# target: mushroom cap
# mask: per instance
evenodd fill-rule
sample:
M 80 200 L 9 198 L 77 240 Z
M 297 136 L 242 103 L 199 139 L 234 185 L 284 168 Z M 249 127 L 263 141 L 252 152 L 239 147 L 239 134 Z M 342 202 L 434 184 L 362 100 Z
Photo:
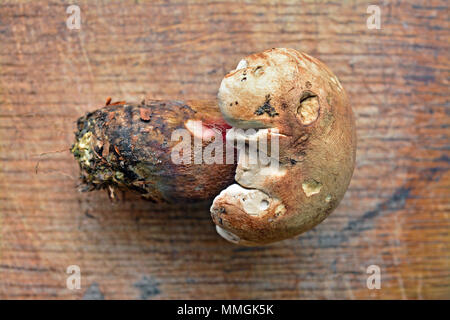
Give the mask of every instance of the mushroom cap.
M 355 164 L 356 140 L 354 117 L 346 93 L 336 76 L 320 60 L 292 49 L 276 48 L 250 55 L 239 62 L 238 67 L 225 76 L 221 84 L 218 95 L 220 109 L 226 121 L 241 133 L 232 135 L 243 142 L 235 177 L 237 184 L 227 188 L 215 199 L 211 209 L 212 218 L 218 227 L 219 233 L 230 241 L 245 245 L 269 243 L 292 237 L 310 229 L 325 219 L 338 205 L 349 185 Z M 259 155 L 267 155 L 271 160 L 270 165 L 261 162 L 249 163 L 249 150 L 244 146 L 257 136 L 267 137 L 267 146 L 277 145 L 279 150 L 258 150 Z M 244 134 L 251 127 L 256 133 Z

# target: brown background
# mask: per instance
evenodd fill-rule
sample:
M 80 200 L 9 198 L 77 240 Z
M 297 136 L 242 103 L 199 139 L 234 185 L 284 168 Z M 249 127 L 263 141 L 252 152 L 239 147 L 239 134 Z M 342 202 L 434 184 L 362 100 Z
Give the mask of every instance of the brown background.
M 286 1 L 282 2 L 184 1 L 151 1 L 0 2 L 0 298 L 107 298 L 158 299 L 187 298 L 380 299 L 450 298 L 449 103 L 449 25 L 447 1 Z M 142 98 L 214 98 L 224 74 L 235 67 L 242 56 L 272 47 L 290 47 L 304 51 L 321 59 L 336 73 L 349 94 L 356 115 L 358 138 L 357 165 L 351 185 L 341 205 L 324 223 L 297 238 L 265 247 L 243 248 L 228 244 L 215 233 L 206 204 L 190 207 L 158 207 L 128 194 L 113 205 L 102 191 L 88 194 L 76 191 L 78 168 L 68 150 L 72 142 L 76 119 L 87 111 L 102 105 L 109 96 L 116 100 L 138 100 Z M 73 291 L 66 289 L 66 267 L 73 264 L 80 265 L 82 274 L 82 289 Z M 81 8 L 81 30 L 66 29 L 66 6 L 76 2 Z M 382 290 L 368 290 L 366 268 L 372 264 L 380 265 L 382 275 Z M 367 30 L 368 4 L 379 4 L 381 8 L 382 30 Z M 34 170 L 40 157 L 39 171 Z

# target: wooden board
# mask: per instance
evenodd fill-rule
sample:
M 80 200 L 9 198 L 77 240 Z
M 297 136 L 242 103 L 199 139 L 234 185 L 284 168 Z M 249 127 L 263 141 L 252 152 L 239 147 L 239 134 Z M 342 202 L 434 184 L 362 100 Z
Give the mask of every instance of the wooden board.
M 66 26 L 68 2 L 1 1 L 0 11 L 0 299 L 65 299 L 96 298 L 155 299 L 184 298 L 255 299 L 264 298 L 287 299 L 450 299 L 449 102 L 449 32 L 448 3 L 444 1 L 381 1 L 381 30 L 369 30 L 366 25 L 368 1 L 250 1 L 175 1 L 77 1 L 81 9 L 81 30 L 69 30 Z M 78 167 L 68 150 L 72 142 L 76 118 L 102 105 L 109 96 L 116 100 L 139 100 L 143 98 L 215 98 L 222 77 L 245 55 L 272 47 L 290 47 L 304 51 L 321 59 L 336 73 L 349 94 L 356 115 L 358 139 L 357 166 L 348 192 L 337 210 L 322 224 L 297 238 L 265 247 L 245 248 L 228 244 L 217 235 L 209 216 L 208 204 L 193 206 L 155 206 L 127 193 L 116 203 L 111 203 L 103 192 L 81 193 L 77 191 Z M 81 266 L 81 290 L 66 289 L 66 268 L 70 265 Z M 381 290 L 369 290 L 366 285 L 368 265 L 381 267 Z

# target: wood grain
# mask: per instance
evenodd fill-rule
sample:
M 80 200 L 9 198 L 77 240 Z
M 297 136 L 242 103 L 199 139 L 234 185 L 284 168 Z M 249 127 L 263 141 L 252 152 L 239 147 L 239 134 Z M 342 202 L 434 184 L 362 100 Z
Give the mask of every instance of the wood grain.
M 0 298 L 15 299 L 112 299 L 227 298 L 324 299 L 450 299 L 450 271 L 449 75 L 449 34 L 448 3 L 442 0 L 426 1 L 385 1 L 381 3 L 381 30 L 368 30 L 366 25 L 368 1 L 219 1 L 174 1 L 77 1 L 81 9 L 81 30 L 69 30 L 66 26 L 68 1 L 17 2 L 1 1 L 0 10 Z M 348 192 L 337 210 L 321 225 L 297 238 L 266 247 L 242 248 L 227 243 L 216 234 L 208 212 L 208 204 L 186 207 L 155 206 L 127 193 L 116 203 L 111 203 L 103 192 L 77 193 L 78 167 L 67 150 L 72 143 L 76 118 L 103 104 L 109 95 L 115 100 L 139 100 L 143 97 L 166 99 L 214 99 L 223 75 L 234 67 L 242 56 L 272 47 L 292 47 L 320 58 L 336 73 L 349 94 L 356 115 L 358 139 L 357 166 Z M 66 267 L 79 264 L 82 275 L 82 289 L 72 291 L 66 288 Z M 382 289 L 368 291 L 366 268 L 373 263 L 381 267 Z

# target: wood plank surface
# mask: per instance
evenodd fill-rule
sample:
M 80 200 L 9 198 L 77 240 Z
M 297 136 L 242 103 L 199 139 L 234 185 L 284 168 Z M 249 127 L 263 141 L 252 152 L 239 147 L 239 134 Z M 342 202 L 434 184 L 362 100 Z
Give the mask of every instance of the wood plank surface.
M 7 299 L 207 299 L 211 298 L 228 299 L 450 299 L 450 199 L 449 20 L 448 1 L 377 1 L 381 9 L 381 30 L 369 30 L 366 25 L 368 6 L 374 1 L 177 1 L 75 1 L 81 8 L 81 30 L 68 30 L 66 9 L 73 1 L 0 1 L 0 298 Z M 290 47 L 304 51 L 322 60 L 336 73 L 349 95 L 356 115 L 358 140 L 357 165 L 349 190 L 337 210 L 319 226 L 297 238 L 265 247 L 245 248 L 227 243 L 216 234 L 206 204 L 191 206 L 156 206 L 128 193 L 112 204 L 104 192 L 82 193 L 77 192 L 78 167 L 68 149 L 73 142 L 76 118 L 102 105 L 109 96 L 116 100 L 214 98 L 222 78 L 243 56 L 272 47 Z M 80 291 L 66 289 L 66 268 L 70 265 L 80 265 L 82 278 Z M 381 267 L 381 290 L 369 290 L 366 285 L 368 265 Z

